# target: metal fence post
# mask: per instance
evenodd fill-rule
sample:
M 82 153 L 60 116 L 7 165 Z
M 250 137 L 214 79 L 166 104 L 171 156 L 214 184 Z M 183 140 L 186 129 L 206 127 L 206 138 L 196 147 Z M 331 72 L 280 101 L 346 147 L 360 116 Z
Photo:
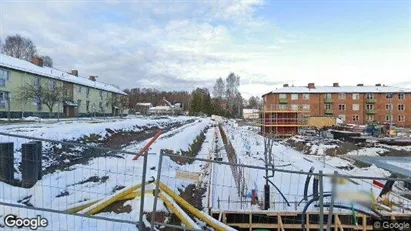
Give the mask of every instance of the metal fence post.
M 37 145 L 34 143 L 26 143 L 22 144 L 22 163 L 21 161 L 22 169 L 22 186 L 28 188 L 30 188 L 37 182 L 38 178 L 38 165 L 37 167 L 38 162 L 37 157 L 38 159 L 37 152 Z
M 14 180 L 14 143 L 12 142 L 8 142 L 6 143 L 0 143 L 0 180 L 4 180 L 7 184 Z
M 323 214 L 324 216 L 323 199 L 323 194 L 324 190 L 323 185 L 323 173 L 320 169 L 319 174 L 320 174 L 319 177 L 319 230 L 322 231 L 324 230 L 324 219 Z
M 145 152 L 143 160 L 143 167 L 141 188 L 140 205 L 139 224 L 139 230 L 144 230 L 144 224 L 143 220 L 144 212 L 144 206 L 145 192 L 145 188 L 146 176 L 147 166 L 148 152 Z
M 158 198 L 160 182 L 162 165 L 163 155 L 163 150 L 160 150 L 159 163 L 158 161 L 157 173 L 155 190 L 154 197 L 153 210 L 151 216 L 151 225 L 150 230 L 153 231 L 154 231 L 155 220 L 156 214 L 156 210 Z
M 338 173 L 337 171 L 334 171 L 334 176 L 333 174 L 331 182 L 332 184 L 331 198 L 330 205 L 328 214 L 327 227 L 327 231 L 330 231 L 331 229 L 332 220 L 333 212 L 334 201 L 335 197 L 336 185 L 336 177 Z

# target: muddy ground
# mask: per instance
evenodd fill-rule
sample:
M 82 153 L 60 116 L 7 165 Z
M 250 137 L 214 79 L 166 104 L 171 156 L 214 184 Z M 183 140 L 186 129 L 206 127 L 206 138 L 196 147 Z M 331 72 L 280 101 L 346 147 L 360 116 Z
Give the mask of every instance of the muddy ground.
M 120 158 L 124 158 L 124 157 L 120 150 L 124 147 L 130 145 L 146 140 L 155 135 L 160 128 L 156 126 L 148 127 L 144 127 L 134 126 L 132 129 L 140 131 L 127 131 L 106 129 L 109 134 L 104 137 L 96 134 L 92 134 L 73 140 L 63 140 L 67 142 L 87 144 L 93 146 L 97 146 L 116 149 L 120 151 L 116 152 L 111 152 L 103 151 L 91 148 L 80 148 L 69 145 L 53 144 L 47 143 L 43 148 L 43 153 L 42 157 L 43 165 L 43 175 L 52 173 L 58 170 L 70 170 L 75 164 L 86 164 L 92 159 L 97 157 Z M 162 128 L 163 133 L 181 127 L 196 120 L 189 120 L 182 122 L 176 122 L 164 125 Z

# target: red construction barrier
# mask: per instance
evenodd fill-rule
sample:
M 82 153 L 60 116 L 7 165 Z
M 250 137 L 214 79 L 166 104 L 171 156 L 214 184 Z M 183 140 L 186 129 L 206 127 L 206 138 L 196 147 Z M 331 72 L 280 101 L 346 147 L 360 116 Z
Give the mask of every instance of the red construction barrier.
M 162 133 L 162 130 L 159 130 L 155 136 L 146 144 L 143 148 L 133 159 L 134 160 L 136 160 L 148 150 L 149 148 L 156 140 Z
M 383 183 L 376 180 L 373 180 L 373 185 L 383 188 L 384 186 L 384 184 Z

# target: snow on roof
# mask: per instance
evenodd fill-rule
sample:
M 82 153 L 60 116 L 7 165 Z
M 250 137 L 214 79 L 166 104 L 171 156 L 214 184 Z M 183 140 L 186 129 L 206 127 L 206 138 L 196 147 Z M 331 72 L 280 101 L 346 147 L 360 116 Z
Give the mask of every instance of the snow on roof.
M 135 105 L 140 106 L 150 106 L 153 104 L 149 103 L 138 103 Z
M 257 109 L 243 109 L 243 113 L 248 114 L 259 113 L 259 110 Z
M 399 93 L 397 92 L 411 93 L 411 88 L 405 88 L 386 86 L 341 86 L 337 87 L 329 86 L 314 86 L 316 87 L 311 89 L 306 86 L 292 86 L 286 87 L 278 88 L 267 94 L 274 93 Z
M 50 78 L 57 79 L 68 82 L 90 87 L 98 89 L 116 93 L 126 95 L 126 93 L 119 89 L 111 85 L 100 82 L 90 80 L 86 78 L 82 77 L 78 77 L 56 69 L 55 68 L 43 67 L 38 66 L 30 62 L 2 54 L 0 54 L 0 67 L 5 67 L 16 70 L 23 71 L 29 73 L 38 75 Z
M 150 110 L 171 110 L 171 107 L 169 106 L 154 106 L 156 107 L 151 107 Z

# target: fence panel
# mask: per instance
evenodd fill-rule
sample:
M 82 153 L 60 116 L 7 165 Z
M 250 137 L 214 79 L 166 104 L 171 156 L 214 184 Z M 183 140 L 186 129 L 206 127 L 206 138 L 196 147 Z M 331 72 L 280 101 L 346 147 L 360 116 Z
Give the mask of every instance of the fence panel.
M 94 146 L 85 144 L 86 140 L 79 140 L 79 143 L 74 143 L 1 133 L 0 138 L 0 215 L 1 219 L 0 226 L 5 227 L 4 219 L 8 214 L 13 214 L 20 218 L 32 218 L 38 215 L 48 220 L 48 224 L 45 230 L 135 230 L 139 222 L 138 214 L 140 203 L 140 199 L 130 200 L 122 200 L 122 197 L 112 197 L 142 182 L 143 166 L 132 160 L 134 153 L 105 147 L 104 144 Z

